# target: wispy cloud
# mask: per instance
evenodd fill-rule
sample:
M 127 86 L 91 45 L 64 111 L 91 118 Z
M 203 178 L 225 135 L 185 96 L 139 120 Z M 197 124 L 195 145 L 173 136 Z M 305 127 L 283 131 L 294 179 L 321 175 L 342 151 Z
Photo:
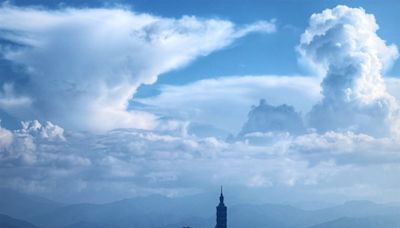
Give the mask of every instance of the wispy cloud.
M 208 79 L 198 81 L 184 85 L 176 86 L 166 85 L 161 87 L 159 95 L 147 98 L 135 99 L 134 100 L 151 106 L 146 110 L 157 112 L 167 116 L 172 116 L 180 119 L 209 124 L 213 125 L 231 132 L 236 133 L 240 130 L 250 108 L 253 105 L 261 98 L 265 98 L 267 102 L 274 105 L 287 104 L 291 104 L 297 109 L 304 113 L 308 112 L 315 103 L 321 99 L 320 92 L 319 79 L 314 77 L 294 76 L 261 75 L 259 76 L 233 76 Z M 227 110 L 230 110 L 228 115 L 226 115 Z

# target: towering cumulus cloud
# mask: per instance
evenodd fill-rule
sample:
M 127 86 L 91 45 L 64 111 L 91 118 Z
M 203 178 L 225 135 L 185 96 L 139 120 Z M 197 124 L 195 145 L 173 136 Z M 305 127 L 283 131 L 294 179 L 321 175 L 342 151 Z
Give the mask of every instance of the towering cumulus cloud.
M 155 82 L 160 74 L 184 66 L 197 57 L 207 55 L 230 44 L 236 39 L 252 32 L 272 32 L 276 29 L 273 23 L 261 21 L 245 26 L 239 27 L 228 21 L 216 19 L 204 19 L 188 16 L 177 19 L 159 17 L 147 14 L 139 14 L 124 8 L 71 9 L 49 10 L 34 8 L 22 8 L 4 5 L 0 9 L 0 51 L 2 63 L 13 64 L 6 76 L 2 77 L 0 92 L 0 108 L 20 119 L 34 119 L 50 120 L 69 128 L 77 128 L 95 130 L 105 130 L 122 127 L 131 127 L 149 129 L 155 125 L 156 117 L 148 113 L 127 110 L 127 103 L 141 84 L 150 84 Z
M 315 105 L 309 115 L 309 124 L 320 131 L 337 130 L 347 130 L 379 136 L 386 135 L 399 129 L 399 107 L 394 98 L 387 91 L 382 76 L 382 72 L 391 65 L 398 56 L 397 46 L 393 45 L 387 45 L 377 34 L 378 26 L 373 15 L 367 14 L 362 8 L 351 8 L 344 6 L 337 6 L 336 8 L 325 10 L 321 13 L 312 15 L 307 29 L 302 35 L 298 50 L 303 60 L 323 74 L 324 78 L 321 85 L 323 98 L 319 104 Z

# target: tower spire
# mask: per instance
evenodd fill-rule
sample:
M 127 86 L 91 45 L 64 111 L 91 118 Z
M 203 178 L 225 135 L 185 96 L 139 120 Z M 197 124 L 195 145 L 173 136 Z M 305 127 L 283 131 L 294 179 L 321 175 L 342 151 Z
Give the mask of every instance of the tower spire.
M 221 184 L 221 191 L 219 199 L 220 199 L 220 204 L 223 204 L 224 202 L 223 190 L 223 186 Z
M 216 224 L 215 228 L 227 228 L 227 208 L 224 203 L 223 188 L 222 184 L 221 186 L 220 193 L 219 201 L 220 199 L 219 205 L 215 208 L 217 209 L 216 218 Z

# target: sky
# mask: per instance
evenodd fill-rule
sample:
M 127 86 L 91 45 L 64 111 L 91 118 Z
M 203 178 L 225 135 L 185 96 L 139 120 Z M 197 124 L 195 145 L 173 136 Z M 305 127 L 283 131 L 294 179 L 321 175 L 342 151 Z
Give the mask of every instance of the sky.
M 357 199 L 381 202 L 398 202 L 400 161 L 400 78 L 398 13 L 400 2 L 392 0 L 313 1 L 309 0 L 229 1 L 140 0 L 136 1 L 74 1 L 15 0 L 2 2 L 0 6 L 0 186 L 65 202 L 106 202 L 119 199 L 154 194 L 176 197 L 213 191 L 223 185 L 244 200 L 276 203 L 305 201 L 338 202 Z

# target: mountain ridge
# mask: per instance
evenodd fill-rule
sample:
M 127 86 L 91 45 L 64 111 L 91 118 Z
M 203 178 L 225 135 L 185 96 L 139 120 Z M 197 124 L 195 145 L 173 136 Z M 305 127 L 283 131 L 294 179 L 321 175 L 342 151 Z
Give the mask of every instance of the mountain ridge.
M 67 205 L 48 200 L 44 198 L 25 195 L 21 193 L 12 193 L 8 192 L 8 196 L 1 199 L 5 204 L 0 207 L 2 213 L 10 216 L 15 213 L 24 201 L 27 205 L 23 205 L 20 214 L 24 211 L 25 220 L 38 227 L 47 228 L 65 227 L 72 228 L 100 228 L 104 227 L 127 228 L 131 227 L 140 228 L 169 228 L 185 226 L 190 226 L 198 228 L 206 228 L 212 226 L 215 222 L 215 207 L 217 203 L 217 198 L 206 194 L 189 196 L 178 198 L 170 198 L 158 195 L 125 199 L 102 204 L 84 203 Z M 350 201 L 339 205 L 313 210 L 305 210 L 286 204 L 242 204 L 228 205 L 228 225 L 232 228 L 250 227 L 255 228 L 270 227 L 291 228 L 306 228 L 339 227 L 349 223 L 354 228 L 364 227 L 358 224 L 373 223 L 375 218 L 378 224 L 400 224 L 400 206 L 380 204 L 369 201 Z M 8 209 L 5 205 L 11 205 Z

